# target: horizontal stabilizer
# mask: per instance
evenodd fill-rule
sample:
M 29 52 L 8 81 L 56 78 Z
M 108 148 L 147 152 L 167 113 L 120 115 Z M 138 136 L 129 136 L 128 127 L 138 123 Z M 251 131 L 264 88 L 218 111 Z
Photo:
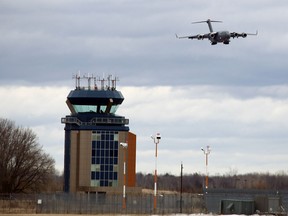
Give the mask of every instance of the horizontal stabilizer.
M 203 21 L 192 22 L 192 24 L 203 23 L 216 22 L 223 22 L 221 21 L 212 20 L 208 19 L 209 20 Z

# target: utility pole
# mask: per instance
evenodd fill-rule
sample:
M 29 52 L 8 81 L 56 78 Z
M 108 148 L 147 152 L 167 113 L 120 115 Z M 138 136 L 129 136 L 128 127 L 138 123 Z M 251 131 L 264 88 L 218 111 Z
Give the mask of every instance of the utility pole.
M 122 143 L 121 141 L 120 145 L 122 146 L 123 150 L 123 193 L 122 208 L 125 209 L 126 209 L 126 150 L 128 146 L 128 143 Z
M 182 213 L 182 199 L 183 185 L 183 165 L 181 161 L 181 169 L 180 184 L 180 213 Z
M 160 141 L 161 137 L 160 133 L 158 133 L 154 136 L 153 134 L 151 137 L 154 141 L 155 145 L 155 163 L 154 180 L 154 203 L 153 208 L 154 206 L 154 210 L 156 213 L 157 205 L 157 163 L 158 151 L 157 147 Z
M 205 151 L 202 147 L 201 149 L 203 152 L 205 156 L 205 160 L 206 172 L 205 187 L 207 190 L 208 188 L 208 155 L 209 155 L 211 151 L 210 146 L 207 146 Z

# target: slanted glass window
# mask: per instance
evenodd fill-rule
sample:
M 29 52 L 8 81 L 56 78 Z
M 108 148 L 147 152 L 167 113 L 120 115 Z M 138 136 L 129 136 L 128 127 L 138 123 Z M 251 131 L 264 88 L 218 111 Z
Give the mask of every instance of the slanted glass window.
M 112 105 L 110 112 L 111 113 L 116 113 L 117 109 L 118 109 L 119 105 Z
M 75 111 L 78 113 L 93 112 L 98 113 L 96 112 L 100 113 L 104 113 L 106 111 L 107 105 L 78 105 L 74 104 L 73 106 Z M 112 105 L 110 110 L 109 113 L 115 114 L 119 106 L 120 105 Z
M 89 105 L 73 105 L 74 108 L 77 113 L 86 112 L 97 112 L 97 106 Z

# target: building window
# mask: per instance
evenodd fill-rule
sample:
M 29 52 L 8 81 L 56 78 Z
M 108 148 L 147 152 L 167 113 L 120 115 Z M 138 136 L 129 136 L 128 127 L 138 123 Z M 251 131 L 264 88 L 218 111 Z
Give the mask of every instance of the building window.
M 101 134 L 96 133 L 92 133 L 92 141 L 100 141 L 101 139 Z
M 92 144 L 91 161 L 91 181 L 90 185 L 96 187 L 117 187 L 118 181 L 118 141 L 119 143 L 118 136 L 118 132 L 110 131 L 92 131 L 92 141 L 91 146 Z

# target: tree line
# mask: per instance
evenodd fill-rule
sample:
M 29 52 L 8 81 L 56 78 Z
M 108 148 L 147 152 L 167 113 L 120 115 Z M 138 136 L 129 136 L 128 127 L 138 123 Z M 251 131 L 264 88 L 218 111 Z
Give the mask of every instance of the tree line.
M 209 176 L 208 181 L 208 188 L 227 189 L 254 189 L 277 190 L 288 190 L 288 177 L 287 173 L 283 172 L 277 174 L 263 173 L 251 173 L 238 175 L 233 172 L 223 175 Z M 205 175 L 196 173 L 192 174 L 186 174 L 182 176 L 182 193 L 202 193 L 205 186 Z M 171 191 L 180 192 L 181 184 L 181 176 L 177 176 L 167 173 L 162 175 L 158 175 L 157 181 L 158 185 L 158 190 Z M 150 189 L 152 190 L 154 186 L 154 175 L 150 174 L 136 173 L 137 186 L 140 187 Z

